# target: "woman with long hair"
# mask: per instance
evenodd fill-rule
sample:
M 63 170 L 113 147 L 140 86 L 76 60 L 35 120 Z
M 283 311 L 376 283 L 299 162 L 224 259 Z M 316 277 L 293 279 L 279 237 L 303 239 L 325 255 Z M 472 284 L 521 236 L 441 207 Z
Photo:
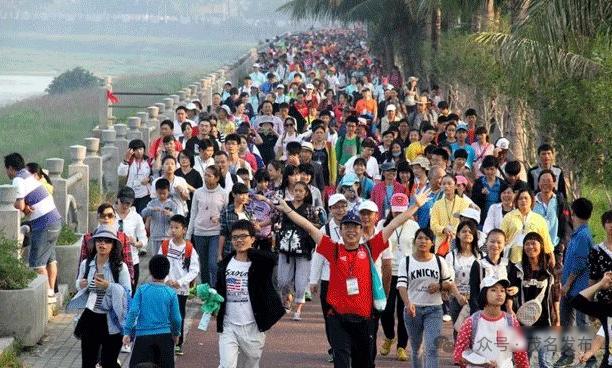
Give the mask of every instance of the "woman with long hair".
M 460 222 L 457 228 L 457 233 L 450 251 L 446 256 L 446 261 L 450 267 L 454 275 L 454 281 L 460 293 L 469 300 L 470 292 L 470 273 L 473 263 L 481 258 L 478 243 L 478 231 L 474 221 L 469 220 Z M 449 304 L 449 312 L 453 323 L 456 321 L 461 311 L 462 307 L 455 298 L 451 298 Z M 453 331 L 453 335 L 456 339 L 456 331 Z
M 308 283 L 312 253 L 316 245 L 306 231 L 297 225 L 284 214 L 281 219 L 281 225 L 278 240 L 279 259 L 278 264 L 278 284 L 287 310 L 291 310 L 291 302 L 295 301 L 296 307 L 292 320 L 301 320 L 301 313 L 302 307 L 305 302 L 305 294 Z M 287 203 L 291 209 L 307 219 L 317 227 L 319 227 L 319 217 L 315 208 L 312 204 L 312 196 L 308 184 L 299 180 L 293 187 L 292 200 Z M 295 300 L 290 296 L 291 290 L 295 290 Z
M 184 178 L 187 184 L 186 188 L 189 193 L 189 199 L 186 200 L 188 212 L 190 212 L 194 193 L 197 189 L 202 187 L 203 185 L 202 175 L 194 169 L 194 157 L 184 150 L 179 153 L 178 158 L 179 168 L 176 169 L 175 174 L 176 176 Z
M 244 183 L 236 183 L 233 186 L 228 199 L 228 205 L 221 211 L 220 220 L 221 228 L 220 232 L 217 256 L 217 260 L 220 261 L 232 252 L 233 248 L 231 242 L 231 226 L 237 221 L 242 219 L 251 221 L 253 218 L 252 214 L 248 211 L 247 205 L 250 199 L 249 194 L 249 189 Z
M 505 233 L 508 240 L 509 258 L 512 263 L 519 263 L 522 258 L 522 253 L 523 239 L 528 232 L 535 232 L 542 236 L 544 251 L 547 254 L 553 254 L 553 247 L 546 221 L 543 217 L 532 210 L 535 203 L 534 195 L 528 188 L 522 188 L 515 194 L 515 209 L 504 216 L 500 228 Z M 555 257 L 549 257 L 548 260 L 553 267 L 555 263 Z
M 514 209 L 514 191 L 512 187 L 505 182 L 502 182 L 500 189 L 500 194 L 501 202 L 491 205 L 487 212 L 482 231 L 486 233 L 495 228 L 500 228 L 503 217 Z
M 34 175 L 35 178 L 42 183 L 43 187 L 46 189 L 49 194 L 53 195 L 53 186 L 50 177 L 44 172 L 42 168 L 39 164 L 34 162 L 26 163 L 26 167 L 29 172 Z
M 288 165 L 284 167 L 283 173 L 283 177 L 281 185 L 279 189 L 279 194 L 287 201 L 293 201 L 293 192 L 295 185 L 301 179 L 298 167 L 293 165 Z
M 122 244 L 115 234 L 114 229 L 108 226 L 98 228 L 92 239 L 94 246 L 87 259 L 81 262 L 76 282 L 77 293 L 66 309 L 84 309 L 75 328 L 75 334 L 81 341 L 82 368 L 95 368 L 100 358 L 100 362 L 103 367 L 120 368 L 117 360 L 122 344 L 122 327 L 127 310 L 118 300 L 127 300 L 131 291 L 131 283 L 128 268 L 123 262 L 122 251 Z
M 539 316 L 535 315 L 530 315 L 532 321 L 518 320 L 524 325 L 530 326 L 538 329 L 549 328 L 556 324 L 556 314 L 554 311 L 554 303 L 552 289 L 554 281 L 553 271 L 550 267 L 547 259 L 548 255 L 543 252 L 543 239 L 538 233 L 534 232 L 527 233 L 523 240 L 522 259 L 520 263 L 510 265 L 508 275 L 511 285 L 518 288 L 515 311 L 527 302 L 534 300 L 541 306 L 541 312 Z M 544 368 L 552 366 L 552 352 L 548 350 L 545 344 L 541 344 L 536 349 L 538 356 L 539 367 Z M 508 304 L 514 307 L 512 299 Z
M 431 252 L 435 234 L 428 228 L 422 228 L 416 231 L 413 254 L 403 259 L 399 264 L 397 288 L 405 305 L 404 314 L 405 325 L 411 343 L 413 367 L 438 367 L 438 350 L 436 342 L 441 334 L 442 327 L 443 303 L 441 294 L 443 290 L 451 292 L 463 306 L 467 302 L 466 298 L 460 294 L 452 280 L 451 270 L 444 259 Z M 424 340 L 424 359 L 420 352 Z
M 404 193 L 409 197 L 413 195 L 415 191 L 416 186 L 415 185 L 415 176 L 409 162 L 405 161 L 400 161 L 397 166 L 397 176 L 396 180 L 401 184 L 404 189 Z

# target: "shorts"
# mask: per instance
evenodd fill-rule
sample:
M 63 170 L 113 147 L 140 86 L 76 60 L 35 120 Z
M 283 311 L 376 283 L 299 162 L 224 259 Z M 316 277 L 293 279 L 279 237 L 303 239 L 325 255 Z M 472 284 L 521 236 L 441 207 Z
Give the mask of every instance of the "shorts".
M 32 268 L 40 268 L 45 267 L 51 263 L 56 261 L 55 245 L 56 245 L 62 225 L 61 220 L 56 223 L 49 225 L 43 229 L 31 231 L 29 262 L 29 266 Z

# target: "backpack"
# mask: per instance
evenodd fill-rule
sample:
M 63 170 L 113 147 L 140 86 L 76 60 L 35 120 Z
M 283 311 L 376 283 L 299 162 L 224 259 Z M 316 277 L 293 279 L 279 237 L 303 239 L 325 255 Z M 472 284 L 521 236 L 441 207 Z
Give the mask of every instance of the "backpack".
M 474 341 L 478 328 L 479 321 L 482 313 L 481 309 L 472 315 L 472 321 L 470 343 L 470 347 L 473 346 Z M 509 328 L 513 328 L 513 320 L 511 315 L 505 312 L 503 312 L 505 315 L 505 319 Z
M 193 246 L 191 242 L 190 241 L 186 241 L 184 258 L 183 263 L 183 268 L 187 270 L 189 269 L 190 265 L 191 256 L 193 251 Z M 167 239 L 162 241 L 161 249 L 162 251 L 162 255 L 167 256 L 169 248 L 169 239 L 168 241 Z
M 442 286 L 442 279 L 441 260 L 440 256 L 436 254 L 434 254 L 439 271 L 439 282 L 441 288 Z M 409 274 L 409 270 L 410 256 L 407 256 L 406 259 L 406 271 L 407 277 Z

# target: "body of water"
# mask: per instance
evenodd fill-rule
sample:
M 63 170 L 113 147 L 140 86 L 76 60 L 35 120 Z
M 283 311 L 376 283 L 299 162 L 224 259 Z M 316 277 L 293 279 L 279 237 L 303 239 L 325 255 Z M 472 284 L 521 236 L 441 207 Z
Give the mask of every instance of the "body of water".
M 0 75 L 0 106 L 4 106 L 16 102 L 25 98 L 44 94 L 47 87 L 54 77 L 52 76 L 39 76 L 17 75 Z

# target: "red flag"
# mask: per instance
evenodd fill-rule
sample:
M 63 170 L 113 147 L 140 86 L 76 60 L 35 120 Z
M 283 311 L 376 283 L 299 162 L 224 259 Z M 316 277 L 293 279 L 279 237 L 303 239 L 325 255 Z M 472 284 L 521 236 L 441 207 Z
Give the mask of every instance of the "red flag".
M 119 99 L 113 94 L 111 90 L 107 90 L 106 95 L 107 99 L 110 104 L 115 104 L 119 102 Z

